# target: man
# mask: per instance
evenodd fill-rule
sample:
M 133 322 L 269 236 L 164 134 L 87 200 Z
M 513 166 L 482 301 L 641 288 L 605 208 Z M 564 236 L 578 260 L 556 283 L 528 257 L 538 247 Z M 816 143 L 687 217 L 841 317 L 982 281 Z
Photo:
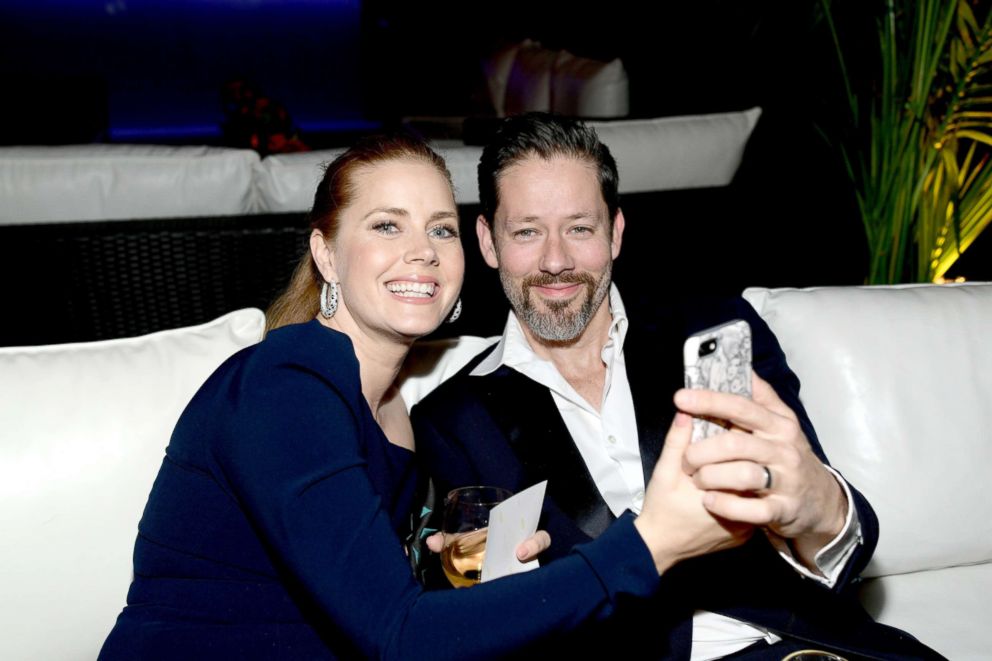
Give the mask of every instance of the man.
M 419 450 L 441 494 L 465 484 L 490 484 L 518 491 L 544 479 L 549 481 L 541 527 L 551 533 L 552 545 L 542 558 L 548 562 L 601 533 L 626 508 L 637 513 L 676 407 L 687 413 L 731 421 L 731 430 L 689 446 L 682 459 L 710 513 L 730 526 L 754 527 L 749 542 L 737 548 L 681 562 L 663 575 L 655 600 L 618 605 L 616 617 L 580 638 L 554 643 L 585 652 L 601 650 L 639 658 L 645 649 L 652 658 L 781 658 L 791 651 L 811 647 L 835 649 L 845 656 L 925 657 L 931 652 L 903 633 L 869 621 L 848 589 L 873 552 L 879 528 L 871 506 L 827 464 L 798 396 L 798 384 L 769 328 L 742 299 L 674 307 L 650 314 L 626 310 L 611 277 L 612 264 L 620 252 L 625 220 L 618 203 L 616 162 L 591 130 L 578 122 L 542 113 L 506 119 L 479 163 L 481 213 L 476 225 L 485 262 L 497 270 L 512 307 L 501 342 L 475 359 L 414 409 L 413 424 Z M 753 331 L 755 381 L 753 400 L 703 391 L 678 391 L 682 382 L 681 345 L 687 335 L 735 318 L 747 319 Z M 658 279 L 646 264 L 643 286 L 656 286 Z

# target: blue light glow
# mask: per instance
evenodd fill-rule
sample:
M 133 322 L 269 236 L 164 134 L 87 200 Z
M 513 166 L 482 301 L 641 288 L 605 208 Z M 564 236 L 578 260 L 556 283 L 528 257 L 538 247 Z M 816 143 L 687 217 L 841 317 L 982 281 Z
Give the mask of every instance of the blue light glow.
M 219 136 L 223 116 L 220 94 L 225 83 L 237 79 L 248 81 L 284 107 L 303 130 L 350 130 L 362 115 L 362 89 L 359 64 L 360 0 L 1 0 L 0 19 L 5 35 L 0 41 L 0 80 L 42 81 L 46 99 L 65 107 L 66 120 L 72 120 L 72 103 L 91 102 L 105 92 L 109 135 L 113 140 Z M 85 99 L 59 98 L 59 80 L 93 81 L 93 94 Z

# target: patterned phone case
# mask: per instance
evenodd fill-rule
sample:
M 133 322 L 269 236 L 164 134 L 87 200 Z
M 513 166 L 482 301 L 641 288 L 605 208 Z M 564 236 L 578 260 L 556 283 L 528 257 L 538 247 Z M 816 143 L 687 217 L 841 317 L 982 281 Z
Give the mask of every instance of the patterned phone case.
M 685 384 L 687 388 L 714 390 L 751 397 L 751 372 L 752 352 L 750 326 L 743 320 L 737 320 L 699 332 L 686 340 L 684 347 Z M 724 421 L 705 418 L 693 418 L 692 442 L 723 432 L 728 427 Z M 713 351 L 706 351 L 708 346 Z

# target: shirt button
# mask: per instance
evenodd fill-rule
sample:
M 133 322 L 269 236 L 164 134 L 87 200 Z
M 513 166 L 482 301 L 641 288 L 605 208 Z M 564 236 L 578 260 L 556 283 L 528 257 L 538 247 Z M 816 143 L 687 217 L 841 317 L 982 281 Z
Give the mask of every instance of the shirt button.
M 632 511 L 636 514 L 640 514 L 644 504 L 644 497 L 645 493 L 643 490 L 639 490 L 633 494 Z
M 609 443 L 614 445 L 617 443 L 617 439 L 613 435 L 609 435 L 607 439 Z

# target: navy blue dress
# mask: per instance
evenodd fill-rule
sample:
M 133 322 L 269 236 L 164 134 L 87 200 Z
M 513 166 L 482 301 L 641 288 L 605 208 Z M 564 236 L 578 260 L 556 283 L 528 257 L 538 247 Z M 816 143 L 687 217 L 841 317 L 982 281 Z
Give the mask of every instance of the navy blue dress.
M 414 579 L 400 540 L 407 531 L 417 476 L 412 453 L 388 443 L 361 394 L 358 362 L 349 338 L 314 321 L 273 331 L 263 342 L 231 356 L 203 385 L 179 419 L 141 520 L 134 555 L 134 576 L 125 607 L 101 652 L 100 659 L 165 659 L 484 658 L 502 656 L 611 613 L 618 599 L 651 596 L 659 578 L 629 515 L 622 517 L 607 533 L 544 569 L 467 589 L 425 592 Z

